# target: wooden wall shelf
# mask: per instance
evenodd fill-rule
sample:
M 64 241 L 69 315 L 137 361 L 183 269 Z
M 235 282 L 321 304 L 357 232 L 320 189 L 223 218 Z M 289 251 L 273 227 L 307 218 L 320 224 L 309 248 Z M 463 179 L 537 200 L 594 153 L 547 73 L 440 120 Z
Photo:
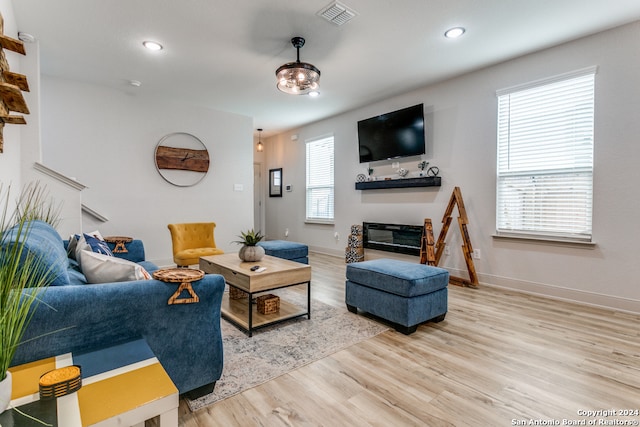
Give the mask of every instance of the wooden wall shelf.
M 10 37 L 0 33 L 0 47 L 26 56 L 24 45 L 22 41 Z
M 2 72 L 5 82 L 16 86 L 23 91 L 30 92 L 27 78 L 25 75 L 6 70 Z
M 4 103 L 7 110 L 27 114 L 29 114 L 29 110 L 27 106 L 26 102 L 19 87 L 8 83 L 0 82 L 0 98 Z
M 8 115 L 0 114 L 0 123 L 7 124 L 26 124 L 26 121 L 24 117 L 19 115 Z M 0 152 L 2 152 L 1 149 Z
M 366 190 L 381 189 L 400 188 L 423 187 L 431 187 L 435 186 L 437 187 L 441 186 L 441 177 L 417 177 L 415 178 L 411 178 L 387 180 L 370 181 L 362 182 L 358 182 L 354 185 L 356 190 Z
M 24 44 L 21 40 L 15 39 L 4 34 L 4 20 L 0 12 L 0 153 L 3 153 L 3 132 L 5 124 L 26 124 L 26 120 L 23 116 L 10 114 L 10 112 L 16 112 L 25 114 L 29 114 L 29 110 L 22 91 L 29 91 L 28 81 L 26 76 L 22 74 L 11 72 L 9 68 L 9 64 L 5 55 L 4 50 L 8 50 L 22 55 L 26 55 Z

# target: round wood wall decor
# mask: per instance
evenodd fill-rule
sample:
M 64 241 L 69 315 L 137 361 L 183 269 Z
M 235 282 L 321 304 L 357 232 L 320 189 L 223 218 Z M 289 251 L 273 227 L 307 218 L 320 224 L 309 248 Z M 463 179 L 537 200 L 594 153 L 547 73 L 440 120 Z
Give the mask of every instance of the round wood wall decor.
M 210 160 L 208 151 L 205 145 L 196 137 L 188 133 L 180 132 L 165 135 L 157 144 L 155 150 L 155 162 L 156 168 L 163 179 L 172 184 L 177 186 L 184 187 L 192 186 L 201 181 L 208 172 Z

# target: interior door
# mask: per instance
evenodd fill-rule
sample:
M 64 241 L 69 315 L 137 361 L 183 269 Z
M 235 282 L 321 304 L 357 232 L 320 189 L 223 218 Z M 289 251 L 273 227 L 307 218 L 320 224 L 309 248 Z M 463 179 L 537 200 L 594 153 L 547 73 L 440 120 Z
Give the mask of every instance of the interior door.
M 264 236 L 266 232 L 264 228 L 264 188 L 262 168 L 262 163 L 254 163 L 254 181 L 253 185 L 254 193 L 254 230 L 260 230 Z

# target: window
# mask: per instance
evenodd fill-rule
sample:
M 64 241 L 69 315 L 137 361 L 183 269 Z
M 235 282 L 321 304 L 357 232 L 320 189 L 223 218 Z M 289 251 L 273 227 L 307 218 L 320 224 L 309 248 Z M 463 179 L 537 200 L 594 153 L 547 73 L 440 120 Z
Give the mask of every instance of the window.
M 596 68 L 592 68 L 514 88 L 498 91 L 497 158 L 497 235 L 503 235 L 581 241 L 591 241 L 592 236 L 594 89 Z
M 306 146 L 306 222 L 333 223 L 334 217 L 334 139 L 331 135 L 330 137 L 307 141 Z

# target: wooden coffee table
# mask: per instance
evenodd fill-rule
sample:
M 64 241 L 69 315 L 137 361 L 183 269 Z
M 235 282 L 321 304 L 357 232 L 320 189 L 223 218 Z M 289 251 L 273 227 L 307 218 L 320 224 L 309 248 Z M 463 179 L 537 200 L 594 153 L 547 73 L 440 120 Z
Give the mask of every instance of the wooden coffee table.
M 239 289 L 248 294 L 247 298 L 233 300 L 225 293 L 222 304 L 221 311 L 223 317 L 247 332 L 250 337 L 255 329 L 294 318 L 305 316 L 310 319 L 311 287 L 311 269 L 309 265 L 266 255 L 258 262 L 243 262 L 235 252 L 226 254 L 200 257 L 199 268 L 207 273 L 213 273 L 222 275 L 229 286 Z M 306 308 L 281 300 L 278 313 L 268 314 L 259 314 L 256 307 L 251 304 L 255 294 L 303 284 L 307 284 L 307 304 Z M 262 272 L 250 271 L 251 267 L 258 265 L 267 269 Z

